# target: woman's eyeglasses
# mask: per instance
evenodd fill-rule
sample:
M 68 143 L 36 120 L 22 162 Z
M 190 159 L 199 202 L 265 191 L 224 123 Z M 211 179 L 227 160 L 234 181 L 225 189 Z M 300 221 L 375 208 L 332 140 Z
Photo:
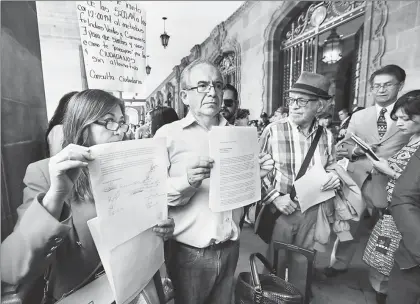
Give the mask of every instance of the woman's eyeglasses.
M 124 133 L 128 132 L 129 128 L 129 125 L 124 122 L 119 123 L 112 120 L 107 120 L 109 121 L 96 121 L 93 123 L 104 126 L 107 130 L 114 131 L 120 130 Z

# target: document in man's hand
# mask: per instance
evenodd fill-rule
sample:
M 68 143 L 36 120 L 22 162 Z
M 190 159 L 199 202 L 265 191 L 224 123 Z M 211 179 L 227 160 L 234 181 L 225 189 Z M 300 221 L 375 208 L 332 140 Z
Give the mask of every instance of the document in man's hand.
M 102 237 L 103 246 L 111 249 L 125 242 L 158 223 L 160 221 L 167 218 L 167 169 L 166 140 L 162 138 L 134 140 L 97 145 L 90 148 L 94 161 L 89 162 L 89 175 Z
M 109 282 L 110 287 L 117 304 L 124 304 L 131 303 L 140 293 L 152 279 L 154 275 L 164 262 L 164 251 L 162 238 L 158 236 L 150 229 L 143 232 L 126 242 L 110 250 L 103 246 L 102 241 L 103 236 L 101 235 L 98 218 L 94 218 L 87 222 L 90 231 L 101 260 Z
M 229 126 L 225 127 L 213 127 L 209 134 L 210 141 L 209 146 L 210 151 L 209 156 L 215 161 L 210 175 L 209 196 L 210 201 L 209 206 L 212 211 L 217 212 L 230 210 L 242 207 L 253 203 L 261 199 L 261 188 L 259 158 L 259 151 L 257 129 L 252 127 L 238 127 Z
M 294 184 L 301 211 L 303 214 L 309 208 L 325 201 L 335 196 L 335 191 L 333 190 L 322 191 L 321 189 L 323 184 L 327 181 L 328 177 L 326 172 L 322 165 L 316 162 L 303 176 L 294 182 Z
M 379 161 L 379 158 L 365 141 L 364 141 L 359 137 L 353 133 L 351 135 L 351 139 L 367 154 L 373 158 L 374 160 Z

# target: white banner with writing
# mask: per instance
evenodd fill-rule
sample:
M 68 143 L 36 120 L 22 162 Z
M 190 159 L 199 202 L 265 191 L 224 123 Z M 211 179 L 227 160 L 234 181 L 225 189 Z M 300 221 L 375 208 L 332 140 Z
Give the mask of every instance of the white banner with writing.
M 118 91 L 138 93 L 142 92 L 145 75 L 146 57 L 146 12 L 137 1 L 77 1 L 77 14 L 83 51 L 88 87 L 92 89 L 101 89 L 109 91 Z

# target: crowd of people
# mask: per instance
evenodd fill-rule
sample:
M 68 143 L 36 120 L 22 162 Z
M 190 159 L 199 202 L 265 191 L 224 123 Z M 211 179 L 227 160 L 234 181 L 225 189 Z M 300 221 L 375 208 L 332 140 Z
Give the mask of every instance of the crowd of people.
M 180 99 L 188 108 L 188 114 L 181 120 L 171 107 L 157 107 L 148 112 L 144 124 L 127 125 L 124 102 L 103 90 L 87 90 L 69 93 L 63 96 L 49 124 L 46 136 L 48 145 L 47 158 L 29 165 L 26 172 L 23 204 L 18 209 L 18 221 L 14 230 L 1 245 L 2 281 L 13 284 L 28 282 L 46 273 L 47 285 L 45 297 L 52 304 L 90 281 L 103 268 L 86 222 L 96 216 L 95 204 L 89 182 L 87 164 L 93 159 L 88 148 L 97 144 L 156 137 L 166 137 L 168 164 L 168 198 L 169 218 L 153 228 L 165 241 L 165 263 L 175 291 L 175 304 L 231 303 L 234 286 L 234 275 L 239 256 L 241 220 L 245 215 L 244 208 L 215 213 L 209 207 L 209 179 L 214 162 L 209 156 L 209 132 L 213 126 L 253 126 L 258 128 L 260 156 L 261 206 L 271 206 L 278 211 L 270 240 L 284 242 L 307 249 L 323 251 L 331 240 L 331 231 L 335 233 L 339 241 L 335 255 L 335 263 L 321 272 L 327 277 L 335 277 L 347 271 L 360 239 L 360 219 L 368 212 L 370 216 L 379 218 L 385 209 L 389 210 L 402 237 L 389 278 L 372 268 L 369 276 L 378 303 L 399 304 L 403 298 L 406 304 L 417 304 L 420 298 L 420 238 L 416 236 L 420 228 L 420 174 L 417 166 L 420 162 L 420 90 L 410 91 L 398 98 L 406 77 L 404 70 L 396 65 L 386 66 L 374 72 L 369 80 L 375 104 L 365 109 L 341 109 L 338 114 L 341 122 L 337 128 L 331 127 L 332 114 L 326 111 L 332 97 L 328 93 L 330 82 L 324 75 L 304 71 L 288 92 L 289 96 L 271 116 L 261 113 L 259 121 L 249 121 L 250 110 L 240 108 L 239 96 L 235 87 L 225 83 L 217 65 L 198 59 L 183 70 L 180 80 Z M 327 174 L 320 191 L 335 190 L 335 197 L 302 211 L 293 185 L 300 171 L 310 170 L 315 165 L 322 166 Z M 287 255 L 280 252 L 278 276 L 284 276 L 284 267 L 288 267 L 288 280 L 304 294 L 306 281 L 306 264 L 298 254 Z M 375 160 L 351 140 L 352 133 L 366 141 L 380 159 Z M 313 144 L 314 150 L 303 170 L 303 161 Z M 349 160 L 346 169 L 336 162 L 341 157 Z M 271 243 L 265 255 L 272 261 L 274 252 Z

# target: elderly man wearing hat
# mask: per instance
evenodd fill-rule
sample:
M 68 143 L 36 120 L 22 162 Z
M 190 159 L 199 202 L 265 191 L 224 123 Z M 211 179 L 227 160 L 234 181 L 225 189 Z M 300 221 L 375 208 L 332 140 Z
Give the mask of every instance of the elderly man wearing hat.
M 273 204 L 280 213 L 274 226 L 271 240 L 284 242 L 312 250 L 314 246 L 314 235 L 319 204 L 301 213 L 298 198 L 294 197 L 293 183 L 319 128 L 316 115 L 322 112 L 331 96 L 327 95 L 330 82 L 326 77 L 318 74 L 303 71 L 299 78 L 289 91 L 289 96 L 286 100 L 289 108 L 289 117 L 283 118 L 276 122 L 271 123 L 264 131 L 260 140 L 260 150 L 272 155 L 275 163 L 274 168 L 262 181 L 262 204 Z M 327 129 L 323 128 L 315 151 L 320 157 L 321 162 L 327 173 L 328 179 L 322 186 L 323 191 L 340 187 L 340 179 L 334 170 L 330 170 L 336 163 L 333 135 Z M 293 253 L 287 262 L 289 279 L 303 294 L 305 290 L 306 272 L 306 262 L 304 257 Z M 281 275 L 286 265 L 285 255 L 280 252 L 279 269 Z M 272 260 L 273 252 L 271 241 L 267 257 Z M 312 157 L 307 168 L 310 169 L 316 159 L 320 158 Z

